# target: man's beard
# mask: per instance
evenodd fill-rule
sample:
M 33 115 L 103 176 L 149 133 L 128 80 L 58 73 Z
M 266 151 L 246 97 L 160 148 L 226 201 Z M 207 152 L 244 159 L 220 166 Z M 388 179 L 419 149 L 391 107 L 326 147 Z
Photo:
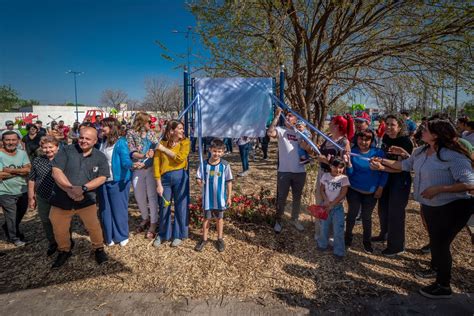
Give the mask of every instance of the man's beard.
M 11 146 L 5 146 L 4 148 L 7 152 L 12 153 L 16 151 L 17 149 L 17 147 L 16 146 L 11 149 L 8 148 Z

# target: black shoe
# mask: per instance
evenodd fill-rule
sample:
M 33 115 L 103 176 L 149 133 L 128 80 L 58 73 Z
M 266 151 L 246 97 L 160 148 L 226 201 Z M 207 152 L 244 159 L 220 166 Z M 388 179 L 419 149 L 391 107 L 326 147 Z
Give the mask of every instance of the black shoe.
M 100 248 L 95 250 L 95 259 L 97 263 L 99 265 L 107 261 L 108 261 L 108 257 L 103 248 Z
M 417 271 L 415 273 L 415 277 L 418 279 L 431 279 L 436 278 L 437 274 L 437 271 L 433 269 L 430 268 L 428 269 Z
M 207 240 L 200 240 L 197 245 L 196 245 L 194 249 L 195 249 L 195 251 L 201 252 L 207 243 Z
M 335 255 L 335 253 L 333 256 L 336 262 L 340 262 L 344 261 L 344 256 Z
M 0 252 L 0 257 L 2 257 L 6 255 L 6 253 L 2 252 Z
M 362 223 L 362 219 L 360 215 L 356 218 L 355 223 L 357 225 L 363 224 Z
M 372 254 L 374 251 L 374 250 L 370 243 L 364 243 L 363 246 L 365 252 L 368 253 Z
M 217 242 L 217 249 L 219 252 L 223 252 L 225 249 L 225 245 L 223 239 L 218 239 Z
M 382 256 L 383 254 L 386 258 L 387 257 L 391 258 L 404 253 L 404 250 L 397 251 L 393 251 L 387 248 L 388 249 L 386 249 L 382 251 Z
M 450 287 L 444 287 L 437 283 L 432 284 L 432 285 L 421 288 L 419 291 L 420 294 L 428 298 L 435 299 L 451 298 L 452 296 L 452 291 Z
M 328 251 L 329 250 L 327 246 L 327 248 L 322 248 L 318 246 L 316 246 L 316 250 L 319 252 L 323 253 Z
M 63 251 L 59 251 L 56 259 L 51 268 L 58 268 L 65 264 L 66 262 L 72 254 L 72 252 L 71 251 L 67 252 Z
M 347 237 L 346 236 L 344 240 L 345 246 L 346 247 L 351 247 L 352 243 L 352 238 Z
M 57 250 L 57 244 L 53 244 L 49 246 L 47 250 L 47 256 L 49 257 L 53 255 Z
M 428 244 L 424 246 L 420 249 L 423 254 L 427 254 L 431 253 L 431 250 L 429 242 Z
M 381 243 L 385 242 L 385 238 L 382 236 L 374 236 L 376 237 L 371 237 L 371 242 L 383 242 Z

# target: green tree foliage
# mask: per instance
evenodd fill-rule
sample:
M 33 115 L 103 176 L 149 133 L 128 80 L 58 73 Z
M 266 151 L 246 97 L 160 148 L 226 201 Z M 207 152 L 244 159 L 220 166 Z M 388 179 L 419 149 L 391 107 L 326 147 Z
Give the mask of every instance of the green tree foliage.
M 213 76 L 275 77 L 280 64 L 286 66 L 285 78 L 286 82 L 285 94 L 289 103 L 304 116 L 320 126 L 329 108 L 343 96 L 355 89 L 375 91 L 383 85 L 380 81 L 406 74 L 413 76 L 444 73 L 446 77 L 462 73 L 470 73 L 473 56 L 464 54 L 471 47 L 474 22 L 473 6 L 467 1 L 456 2 L 445 0 L 431 1 L 317 0 L 313 1 L 299 0 L 283 0 L 219 1 L 199 0 L 189 5 L 198 22 L 198 31 L 212 56 L 212 62 L 206 64 L 206 71 Z
M 3 111 L 9 111 L 15 106 L 19 103 L 20 99 L 19 100 L 19 95 L 17 91 L 10 87 L 5 85 L 1 85 L 3 86 L 0 86 L 0 110 Z

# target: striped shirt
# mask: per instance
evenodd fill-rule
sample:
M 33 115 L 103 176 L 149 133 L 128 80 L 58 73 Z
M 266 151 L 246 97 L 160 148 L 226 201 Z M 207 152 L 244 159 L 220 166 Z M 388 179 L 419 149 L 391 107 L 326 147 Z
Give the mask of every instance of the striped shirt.
M 414 199 L 423 204 L 429 206 L 441 206 L 459 199 L 467 199 L 471 197 L 467 192 L 459 192 L 455 193 L 447 192 L 440 193 L 436 195 L 431 199 L 426 199 L 421 196 L 421 193 L 428 188 L 434 186 L 443 186 L 452 185 L 456 183 L 463 183 L 474 184 L 474 174 L 471 165 L 471 161 L 463 154 L 444 148 L 440 152 L 440 156 L 443 161 L 439 160 L 436 153 L 429 155 L 426 154 L 427 151 L 422 151 L 423 147 L 418 147 L 408 159 L 402 161 L 402 171 L 409 171 L 413 170 L 415 174 L 414 181 Z
M 204 210 L 226 210 L 227 190 L 227 182 L 233 180 L 231 168 L 228 162 L 221 159 L 219 163 L 215 165 L 211 165 L 207 159 L 204 163 L 204 176 L 201 175 L 200 167 L 197 171 L 197 179 L 203 180 L 204 184 L 203 193 L 203 206 Z

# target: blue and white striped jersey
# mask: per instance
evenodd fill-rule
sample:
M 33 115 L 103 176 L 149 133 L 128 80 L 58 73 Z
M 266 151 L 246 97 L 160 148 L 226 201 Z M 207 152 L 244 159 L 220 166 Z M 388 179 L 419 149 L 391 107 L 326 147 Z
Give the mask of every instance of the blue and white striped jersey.
M 204 183 L 203 194 L 203 206 L 204 210 L 226 210 L 227 190 L 227 182 L 233 180 L 231 168 L 228 162 L 222 159 L 217 165 L 211 165 L 207 159 L 204 163 L 204 176 L 201 175 L 200 167 L 197 171 L 197 179 L 201 179 Z

